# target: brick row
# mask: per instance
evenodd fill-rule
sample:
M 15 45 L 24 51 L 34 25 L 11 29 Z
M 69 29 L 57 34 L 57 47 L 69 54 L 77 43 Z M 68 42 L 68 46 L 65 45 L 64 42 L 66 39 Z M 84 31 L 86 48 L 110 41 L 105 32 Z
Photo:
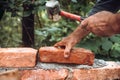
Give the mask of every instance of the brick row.
M 0 73 L 0 80 L 120 80 L 120 64 L 118 64 L 114 62 L 107 62 L 107 66 L 99 68 L 95 68 L 87 69 L 89 68 L 84 69 L 86 68 L 82 69 L 83 68 L 77 69 L 70 69 L 70 70 L 62 68 L 58 70 L 59 69 L 55 70 L 57 69 L 46 69 L 48 70 L 42 69 L 38 69 L 40 68 L 31 70 L 30 69 L 26 70 L 11 70 L 3 72 Z
M 120 80 L 120 65 L 116 64 L 118 63 L 112 62 L 107 62 L 108 65 L 104 67 L 98 68 L 84 69 L 86 68 L 82 69 L 83 68 L 77 69 L 72 69 L 71 71 L 67 69 L 61 69 L 57 70 L 51 69 L 46 70 L 42 69 L 30 70 L 26 70 L 22 71 L 22 75 L 21 80 Z
M 91 65 L 94 63 L 94 54 L 89 50 L 88 50 L 81 48 L 76 48 L 71 51 L 71 53 L 70 57 L 66 59 L 65 57 L 64 59 L 63 52 L 64 54 L 64 49 L 60 49 L 52 47 L 41 47 L 39 50 L 40 58 L 40 62 L 51 62 L 66 63 L 84 64 Z M 36 63 L 37 50 L 32 48 L 0 48 L 0 67 L 34 67 Z

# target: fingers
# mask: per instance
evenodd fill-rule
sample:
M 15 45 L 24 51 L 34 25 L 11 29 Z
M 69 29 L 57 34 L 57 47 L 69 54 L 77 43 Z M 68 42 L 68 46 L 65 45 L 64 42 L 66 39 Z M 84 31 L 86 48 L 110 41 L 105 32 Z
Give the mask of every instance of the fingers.
M 56 47 L 60 46 L 59 43 L 59 42 L 55 44 L 54 47 Z
M 70 44 L 66 45 L 66 47 L 64 53 L 64 57 L 67 58 L 70 56 L 70 52 L 72 47 L 71 44 Z
M 87 19 L 86 19 L 82 21 L 80 25 L 82 29 L 87 29 L 88 23 Z
M 54 47 L 58 48 L 65 49 L 65 44 L 63 42 L 59 42 L 55 44 Z
M 66 45 L 60 42 L 57 43 L 53 46 L 55 47 L 65 49 L 64 52 L 64 57 L 67 58 L 70 56 L 70 52 L 72 47 L 71 44 L 66 44 Z
M 67 41 L 67 40 L 68 39 L 64 38 L 59 42 L 58 42 L 53 46 L 55 47 L 65 49 Z

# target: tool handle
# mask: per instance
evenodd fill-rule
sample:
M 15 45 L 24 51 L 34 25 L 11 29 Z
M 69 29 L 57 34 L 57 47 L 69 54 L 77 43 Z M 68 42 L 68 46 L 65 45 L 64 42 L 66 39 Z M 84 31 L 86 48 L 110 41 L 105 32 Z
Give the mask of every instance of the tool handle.
M 84 19 L 82 17 L 68 12 L 64 11 L 60 11 L 60 15 L 74 20 L 81 21 Z

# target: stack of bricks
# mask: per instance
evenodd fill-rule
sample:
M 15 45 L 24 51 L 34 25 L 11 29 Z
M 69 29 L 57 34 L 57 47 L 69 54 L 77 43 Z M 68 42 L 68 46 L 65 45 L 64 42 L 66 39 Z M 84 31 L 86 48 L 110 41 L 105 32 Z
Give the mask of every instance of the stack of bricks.
M 64 53 L 64 49 L 60 49 L 52 47 L 42 47 L 38 50 L 31 48 L 0 48 L 0 69 L 7 69 L 9 68 L 13 70 L 3 71 L 1 71 L 0 74 L 0 80 L 120 80 L 120 65 L 114 62 L 111 62 L 107 61 L 107 66 L 106 66 L 99 68 L 92 68 L 88 69 L 78 68 L 69 69 L 65 68 L 57 69 L 50 69 L 36 68 L 36 65 L 39 63 L 51 63 L 49 62 L 63 64 L 67 64 L 80 65 L 82 64 L 92 66 L 94 62 L 94 57 L 95 59 L 94 53 L 93 53 L 89 50 L 81 48 L 76 48 L 72 49 L 71 54 L 69 58 L 65 58 L 63 57 Z M 22 70 L 20 70 L 20 68 L 25 68 Z M 37 59 L 38 57 L 39 59 L 39 60 Z

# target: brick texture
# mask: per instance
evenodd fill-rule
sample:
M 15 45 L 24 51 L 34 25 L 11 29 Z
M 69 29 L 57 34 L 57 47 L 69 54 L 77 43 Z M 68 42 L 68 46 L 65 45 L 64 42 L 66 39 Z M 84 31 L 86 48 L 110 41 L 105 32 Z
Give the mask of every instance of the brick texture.
M 71 80 L 120 80 L 120 65 L 117 65 L 113 62 L 108 62 L 109 65 L 105 67 L 100 68 L 88 69 L 74 69 L 73 72 L 73 76 Z
M 36 63 L 36 58 L 37 50 L 30 48 L 0 48 L 0 67 L 34 67 Z
M 99 68 L 95 68 L 87 69 L 89 68 L 84 69 L 86 68 L 82 69 L 83 68 L 79 69 L 71 69 L 73 70 L 61 69 L 57 70 L 51 69 L 46 70 L 42 69 L 30 70 L 25 70 L 21 71 L 22 75 L 21 80 L 120 80 L 120 65 L 119 65 L 114 62 L 107 62 L 108 65 L 104 67 Z
M 53 47 L 41 47 L 39 50 L 40 57 L 40 61 L 43 62 L 50 62 L 65 63 L 70 63 L 79 64 L 83 64 L 92 65 L 94 62 L 94 53 L 93 53 L 89 50 L 81 48 L 76 48 L 72 49 L 71 54 L 69 58 L 64 58 L 64 49 L 60 49 Z
M 32 48 L 0 48 L 0 80 L 120 80 L 120 62 L 118 62 L 106 61 L 107 65 L 107 66 L 102 67 L 98 68 L 95 68 L 91 66 L 91 68 L 87 67 L 87 66 L 83 68 L 69 68 L 67 69 L 63 67 L 64 68 L 52 69 L 40 69 L 42 68 L 38 65 L 35 65 L 36 63 L 37 50 L 36 50 Z M 91 62 L 93 65 L 94 55 L 91 51 L 81 48 L 77 48 L 73 49 L 71 54 L 70 57 L 71 58 L 64 58 L 63 55 L 64 50 L 63 49 L 59 49 L 52 47 L 43 47 L 39 49 L 40 59 L 43 58 L 43 61 L 52 62 L 67 63 L 71 63 L 71 62 L 76 64 L 80 63 L 84 64 L 88 63 L 87 64 L 91 65 Z M 15 67 L 19 67 L 18 69 Z M 48 67 L 50 67 L 49 65 Z M 46 56 L 48 57 L 45 57 Z M 48 61 L 49 60 L 51 61 Z M 78 63 L 75 63 L 76 62 Z M 8 68 L 9 67 L 11 68 Z M 26 68 L 23 68 L 24 67 Z M 30 67 L 32 68 L 29 68 Z M 5 72 L 2 72 L 3 71 Z
M 20 73 L 16 68 L 15 70 L 11 70 L 2 72 L 0 74 L 0 80 L 20 80 L 21 76 L 20 77 Z
M 26 70 L 22 71 L 22 75 L 21 80 L 65 80 L 65 78 L 66 78 L 68 74 L 68 70 L 67 69 L 53 70 L 45 70 L 41 69 L 38 69 L 34 70 Z

